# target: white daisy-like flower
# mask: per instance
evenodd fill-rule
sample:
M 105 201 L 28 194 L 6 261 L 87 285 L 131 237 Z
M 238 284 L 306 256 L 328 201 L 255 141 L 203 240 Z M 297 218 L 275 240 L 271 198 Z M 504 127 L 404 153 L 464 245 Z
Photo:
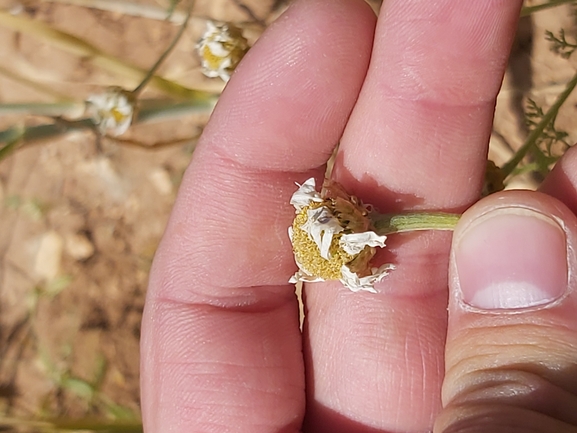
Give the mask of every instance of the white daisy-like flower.
M 130 97 L 130 93 L 119 87 L 110 87 L 102 93 L 91 95 L 86 101 L 86 111 L 88 116 L 92 118 L 102 134 L 108 134 L 113 136 L 117 136 L 121 135 L 127 131 L 131 124 L 134 116 L 134 104 Z
M 229 23 L 218 23 L 211 21 L 207 21 L 207 27 L 205 32 L 199 41 L 196 46 L 197 51 L 201 60 L 202 71 L 204 75 L 211 78 L 220 77 L 223 81 L 228 82 L 233 71 L 249 49 L 248 40 L 243 37 L 241 29 Z
M 289 233 L 299 271 L 289 280 L 293 283 L 299 281 L 312 282 L 332 280 L 340 280 L 346 287 L 355 292 L 360 291 L 375 292 L 374 284 L 382 280 L 394 266 L 390 263 L 377 267 L 372 267 L 370 262 L 376 251 L 376 247 L 384 247 L 386 238 L 372 231 L 368 208 L 355 197 L 348 195 L 341 186 L 334 182 L 326 184 L 322 194 L 316 191 L 314 177 L 301 184 L 289 202 L 296 208 L 296 216 Z

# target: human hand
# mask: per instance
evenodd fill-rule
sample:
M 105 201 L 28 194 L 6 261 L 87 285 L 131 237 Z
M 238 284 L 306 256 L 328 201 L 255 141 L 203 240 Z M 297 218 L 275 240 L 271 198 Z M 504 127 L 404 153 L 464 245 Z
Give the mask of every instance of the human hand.
M 286 282 L 296 270 L 287 233 L 295 211 L 288 203 L 297 182 L 324 176 L 324 165 L 338 140 L 342 141 L 333 176 L 351 192 L 386 212 L 422 209 L 461 212 L 479 198 L 494 106 L 522 2 L 518 0 L 387 0 L 375 31 L 375 17 L 362 0 L 300 0 L 264 34 L 235 72 L 204 132 L 185 177 L 168 228 L 155 258 L 143 322 L 142 345 L 142 405 L 145 427 L 148 433 L 219 432 L 424 432 L 434 428 L 437 432 L 570 431 L 576 423 L 577 296 L 574 292 L 577 195 L 577 155 L 571 151 L 542 188 L 566 203 L 572 211 L 546 194 L 520 192 L 491 196 L 471 208 L 457 225 L 449 261 L 450 233 L 429 232 L 389 236 L 385 252 L 398 268 L 377 285 L 378 293 L 352 293 L 336 282 L 316 283 L 305 287 L 306 323 L 301 336 L 294 287 Z M 530 305 L 561 296 L 560 301 L 522 309 L 521 299 Z M 501 287 L 502 297 L 481 290 L 490 286 Z

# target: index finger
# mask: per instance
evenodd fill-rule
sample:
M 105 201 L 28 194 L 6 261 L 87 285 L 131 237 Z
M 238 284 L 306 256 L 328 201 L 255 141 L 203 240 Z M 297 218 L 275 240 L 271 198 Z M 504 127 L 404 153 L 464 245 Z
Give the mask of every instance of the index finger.
M 374 14 L 362 0 L 307 0 L 298 2 L 265 33 L 238 68 L 222 96 L 184 178 L 174 211 L 154 261 L 143 322 L 142 349 L 142 402 L 145 427 L 149 432 L 228 431 L 297 431 L 304 415 L 304 373 L 297 304 L 293 286 L 286 283 L 295 269 L 287 232 L 295 211 L 287 204 L 297 182 L 314 175 L 321 177 L 325 163 L 341 135 L 366 73 L 375 23 Z

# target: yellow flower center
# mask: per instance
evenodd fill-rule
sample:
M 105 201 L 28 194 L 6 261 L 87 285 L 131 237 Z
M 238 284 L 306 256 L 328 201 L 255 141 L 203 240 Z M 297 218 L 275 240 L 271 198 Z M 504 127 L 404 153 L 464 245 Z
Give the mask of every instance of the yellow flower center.
M 330 250 L 330 259 L 328 260 L 321 257 L 319 247 L 309 235 L 301 226 L 307 222 L 307 210 L 320 207 L 322 203 L 316 203 L 312 205 L 304 207 L 295 218 L 292 226 L 293 230 L 292 241 L 295 258 L 306 273 L 312 276 L 319 277 L 325 280 L 338 280 L 342 277 L 341 269 L 343 265 L 348 263 L 356 257 L 347 253 L 340 247 L 339 240 L 341 236 L 340 234 L 333 235 Z
M 119 110 L 116 108 L 114 108 L 110 110 L 110 114 L 111 114 L 116 123 L 120 123 L 124 121 L 125 120 L 127 116 Z
M 215 71 L 219 69 L 222 63 L 227 57 L 222 57 L 218 56 L 212 52 L 208 44 L 204 46 L 202 52 L 202 56 L 208 65 L 210 69 Z

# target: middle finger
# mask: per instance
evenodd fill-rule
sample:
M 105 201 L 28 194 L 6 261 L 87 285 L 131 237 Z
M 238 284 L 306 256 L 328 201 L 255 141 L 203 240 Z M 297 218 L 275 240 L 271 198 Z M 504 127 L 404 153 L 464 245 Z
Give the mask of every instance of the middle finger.
M 381 9 L 370 67 L 361 93 L 343 137 L 334 175 L 352 193 L 386 212 L 414 209 L 461 211 L 479 197 L 495 100 L 504 72 L 522 0 L 488 0 L 472 2 L 457 0 L 387 0 Z M 447 267 L 450 234 L 435 232 L 390 236 L 385 253 L 398 267 L 377 288 L 378 294 L 349 292 L 336 282 L 306 286 L 306 356 L 309 392 L 308 423 L 312 431 L 363 431 L 369 426 L 377 431 L 425 431 L 432 428 L 433 420 L 440 407 L 440 387 L 443 375 L 444 342 L 446 329 Z

